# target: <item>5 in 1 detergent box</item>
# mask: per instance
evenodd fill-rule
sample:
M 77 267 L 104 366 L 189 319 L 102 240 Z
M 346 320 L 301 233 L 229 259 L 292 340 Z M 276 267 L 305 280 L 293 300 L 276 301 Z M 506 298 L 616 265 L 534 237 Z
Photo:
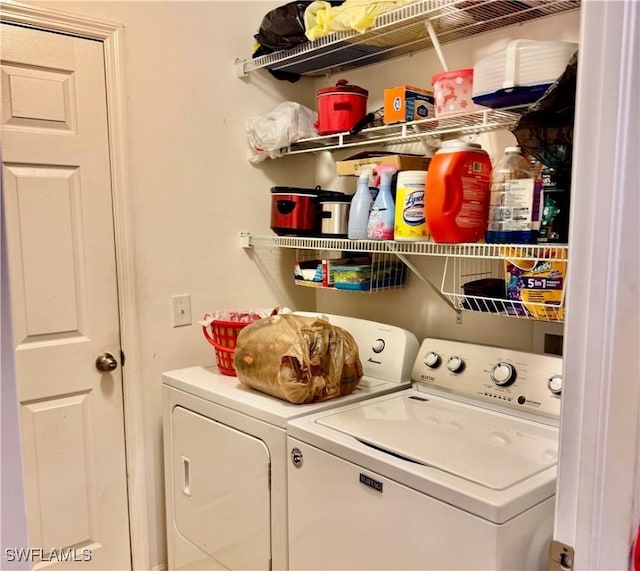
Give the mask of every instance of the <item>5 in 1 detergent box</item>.
M 548 251 L 548 259 L 521 259 L 513 258 L 505 260 L 506 294 L 507 300 L 505 304 L 507 313 L 511 315 L 533 317 L 541 320 L 552 321 L 564 321 L 564 299 L 567 265 L 566 260 L 560 260 L 555 258 L 552 251 Z M 514 255 L 516 249 L 512 248 L 509 254 Z
M 433 118 L 435 117 L 434 101 L 433 92 L 428 90 L 407 85 L 384 89 L 384 108 L 383 123 L 387 124 Z

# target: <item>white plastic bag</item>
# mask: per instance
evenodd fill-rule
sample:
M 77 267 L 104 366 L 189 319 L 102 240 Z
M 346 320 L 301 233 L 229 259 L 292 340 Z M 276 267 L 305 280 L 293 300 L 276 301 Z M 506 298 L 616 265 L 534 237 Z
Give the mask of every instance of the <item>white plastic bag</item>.
M 249 118 L 246 125 L 249 146 L 251 150 L 249 160 L 253 164 L 258 163 L 268 158 L 276 158 L 283 155 L 283 148 L 296 141 L 305 138 L 312 137 L 317 135 L 314 125 L 316 118 L 316 112 L 298 103 L 286 101 L 280 104 L 271 112 Z

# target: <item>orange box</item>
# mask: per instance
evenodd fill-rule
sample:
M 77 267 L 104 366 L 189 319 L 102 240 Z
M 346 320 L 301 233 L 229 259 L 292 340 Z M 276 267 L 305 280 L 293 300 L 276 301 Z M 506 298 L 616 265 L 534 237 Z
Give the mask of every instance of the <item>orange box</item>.
M 384 124 L 403 122 L 432 118 L 435 118 L 434 99 L 433 92 L 428 90 L 407 85 L 384 89 L 384 113 L 383 120 Z

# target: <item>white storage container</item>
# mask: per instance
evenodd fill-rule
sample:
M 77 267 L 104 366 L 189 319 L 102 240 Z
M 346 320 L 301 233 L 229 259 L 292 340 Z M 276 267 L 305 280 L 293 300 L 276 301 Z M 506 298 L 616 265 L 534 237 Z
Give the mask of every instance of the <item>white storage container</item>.
M 474 65 L 473 99 L 475 103 L 494 108 L 531 103 L 540 98 L 548 88 L 564 71 L 569 61 L 578 48 L 578 43 L 555 41 L 539 41 L 524 39 L 510 41 L 507 47 L 482 59 Z

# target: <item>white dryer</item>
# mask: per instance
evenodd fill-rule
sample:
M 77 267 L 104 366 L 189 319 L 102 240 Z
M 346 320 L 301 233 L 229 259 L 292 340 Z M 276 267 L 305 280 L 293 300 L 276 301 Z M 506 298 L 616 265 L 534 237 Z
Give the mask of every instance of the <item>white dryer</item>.
M 293 420 L 288 424 L 289 562 L 292 569 L 353 570 L 463 570 L 505 570 L 548 569 L 548 545 L 552 534 L 557 464 L 562 362 L 561 358 L 428 338 L 421 346 L 413 372 L 413 388 Z
M 188 569 L 228 569 L 232 570 L 269 569 L 288 569 L 287 528 L 287 468 L 286 425 L 289 420 L 307 414 L 331 409 L 410 387 L 411 371 L 420 344 L 412 333 L 396 327 L 359 319 L 328 315 L 330 322 L 351 332 L 357 342 L 365 375 L 356 390 L 349 395 L 323 402 L 301 405 L 293 404 L 247 388 L 235 378 L 220 374 L 216 367 L 194 367 L 166 372 L 163 376 L 163 422 L 168 560 L 169 570 Z

